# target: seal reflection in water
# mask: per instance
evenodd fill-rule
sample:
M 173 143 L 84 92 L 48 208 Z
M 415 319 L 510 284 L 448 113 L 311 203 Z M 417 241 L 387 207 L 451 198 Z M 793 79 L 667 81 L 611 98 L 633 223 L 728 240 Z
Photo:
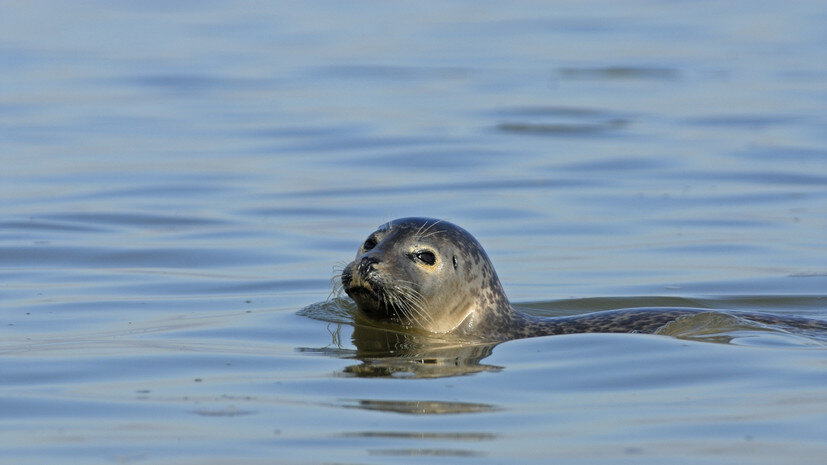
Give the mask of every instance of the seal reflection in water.
M 547 335 L 597 332 L 610 333 L 642 332 L 651 333 L 680 318 L 705 313 L 710 310 L 687 308 L 652 308 L 615 310 L 563 317 L 543 318 L 526 315 L 514 309 L 507 298 L 495 271 L 483 248 L 470 233 L 452 223 L 428 218 L 403 218 L 386 223 L 370 235 L 360 247 L 355 260 L 344 268 L 341 279 L 344 290 L 355 302 L 361 314 L 372 321 L 399 327 L 409 331 L 459 337 L 463 339 L 492 342 Z M 817 320 L 752 313 L 732 312 L 735 316 L 766 324 L 827 332 L 827 323 Z

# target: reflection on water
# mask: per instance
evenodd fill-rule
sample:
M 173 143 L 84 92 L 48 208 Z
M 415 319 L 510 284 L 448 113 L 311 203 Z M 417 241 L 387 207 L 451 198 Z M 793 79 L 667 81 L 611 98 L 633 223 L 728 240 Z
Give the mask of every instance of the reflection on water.
M 354 302 L 347 298 L 335 298 L 305 307 L 298 314 L 337 324 L 336 329 L 331 331 L 331 346 L 319 348 L 300 348 L 301 352 L 314 353 L 343 358 L 360 360 L 359 364 L 347 366 L 343 371 L 347 374 L 362 377 L 431 378 L 457 376 L 486 371 L 499 371 L 502 367 L 479 363 L 489 356 L 496 345 L 466 342 L 436 337 L 432 335 L 401 331 L 397 328 L 383 328 L 354 322 L 357 318 Z M 349 341 L 343 341 L 341 325 L 352 326 Z M 354 349 L 345 348 L 352 345 Z
M 349 437 L 382 438 L 422 439 L 439 439 L 455 441 L 468 441 L 472 442 L 479 441 L 489 441 L 496 438 L 495 434 L 480 432 L 408 432 L 386 431 L 365 431 L 361 432 L 345 433 L 344 436 Z
M 482 432 L 411 432 L 389 431 L 365 431 L 361 432 L 344 433 L 343 437 L 358 438 L 371 440 L 382 439 L 428 442 L 433 441 L 447 441 L 459 443 L 468 442 L 475 443 L 485 441 L 494 441 L 498 435 Z M 488 455 L 477 450 L 454 448 L 449 449 L 443 448 L 415 448 L 386 449 L 371 449 L 367 452 L 371 455 L 402 456 L 436 456 L 459 457 L 480 457 Z
M 368 410 L 376 410 L 389 412 L 421 415 L 419 414 L 431 415 L 475 413 L 490 412 L 496 410 L 495 406 L 485 404 L 462 402 L 424 401 L 394 401 L 361 399 L 344 402 L 341 405 L 345 407 L 356 408 Z
M 354 357 L 360 360 L 361 364 L 347 367 L 344 372 L 363 377 L 389 376 L 425 378 L 462 375 L 491 370 L 497 371 L 503 367 L 481 364 L 480 361 L 490 355 L 495 344 L 440 345 L 419 336 L 356 325 L 352 336 L 356 351 Z
M 384 450 L 369 450 L 368 453 L 372 455 L 405 456 L 447 457 L 483 457 L 488 455 L 477 451 L 466 449 L 388 449 Z

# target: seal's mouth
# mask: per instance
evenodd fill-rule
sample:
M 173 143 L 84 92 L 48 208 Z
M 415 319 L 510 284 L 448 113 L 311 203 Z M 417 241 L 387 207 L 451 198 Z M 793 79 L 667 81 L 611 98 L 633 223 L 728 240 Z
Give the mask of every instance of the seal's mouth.
M 363 301 L 367 301 L 378 302 L 379 299 L 376 293 L 371 289 L 367 287 L 361 286 L 352 286 L 344 291 L 353 299 L 358 302 Z
M 374 290 L 370 283 L 365 282 L 361 285 L 352 285 L 344 290 L 350 298 L 354 300 L 361 313 L 370 318 L 379 321 L 392 321 L 397 318 L 398 312 L 394 307 L 389 305 L 381 296 L 377 291 L 382 292 L 378 289 Z

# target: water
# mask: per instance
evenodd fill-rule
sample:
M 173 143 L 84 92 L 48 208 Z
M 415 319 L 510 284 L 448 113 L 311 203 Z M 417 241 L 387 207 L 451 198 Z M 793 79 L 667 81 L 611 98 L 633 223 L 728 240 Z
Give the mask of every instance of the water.
M 827 9 L 822 2 L 572 2 L 360 4 L 289 4 L 36 1 L 0 4 L 0 413 L 0 462 L 12 464 L 67 463 L 549 463 L 822 463 L 827 451 L 827 353 L 818 337 L 752 328 L 685 328 L 671 336 L 585 334 L 513 341 L 495 346 L 435 347 L 407 340 L 409 351 L 390 358 L 380 343 L 391 336 L 366 332 L 329 309 L 312 319 L 299 311 L 327 299 L 334 265 L 349 261 L 366 235 L 387 219 L 412 215 L 446 218 L 471 231 L 486 247 L 511 298 L 527 311 L 549 316 L 635 306 L 690 306 L 827 318 L 827 117 Z

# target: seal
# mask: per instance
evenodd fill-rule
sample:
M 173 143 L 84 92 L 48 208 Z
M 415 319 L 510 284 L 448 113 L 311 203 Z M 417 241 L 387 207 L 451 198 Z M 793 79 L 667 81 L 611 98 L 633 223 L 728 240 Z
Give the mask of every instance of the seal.
M 393 220 L 379 227 L 359 247 L 356 258 L 343 269 L 341 280 L 344 290 L 355 302 L 360 313 L 372 321 L 394 325 L 410 330 L 487 341 L 497 341 L 549 335 L 596 332 L 609 333 L 652 333 L 679 318 L 711 311 L 706 309 L 684 308 L 637 308 L 605 311 L 565 317 L 544 318 L 523 314 L 512 307 L 490 260 L 480 243 L 467 231 L 451 223 L 437 219 L 412 217 Z M 778 324 L 822 331 L 827 331 L 827 322 L 803 318 L 736 312 L 737 317 L 744 317 L 765 324 Z

